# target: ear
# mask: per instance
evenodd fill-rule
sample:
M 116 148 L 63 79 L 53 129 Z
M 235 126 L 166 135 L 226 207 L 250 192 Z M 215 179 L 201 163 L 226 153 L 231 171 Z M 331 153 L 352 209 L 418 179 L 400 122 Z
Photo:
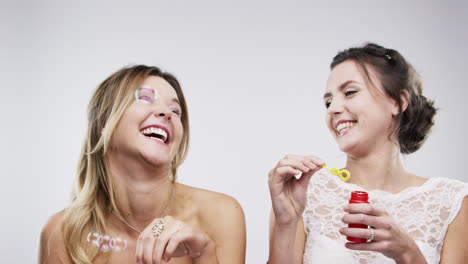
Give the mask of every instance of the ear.
M 409 102 L 409 94 L 407 90 L 402 90 L 400 95 L 401 105 L 401 112 L 403 112 L 407 109 Z M 399 106 L 398 106 L 397 102 L 393 101 L 392 114 L 393 117 L 397 116 L 400 112 Z
M 404 112 L 407 108 L 408 106 L 410 101 L 410 97 L 409 92 L 405 89 L 404 88 L 401 92 L 400 96 L 402 105 L 401 104 L 402 112 Z

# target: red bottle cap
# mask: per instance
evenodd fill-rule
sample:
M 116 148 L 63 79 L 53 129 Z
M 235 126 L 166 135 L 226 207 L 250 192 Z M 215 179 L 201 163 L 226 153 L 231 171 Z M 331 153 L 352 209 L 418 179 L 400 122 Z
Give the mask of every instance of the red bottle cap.
M 350 197 L 349 203 L 369 203 L 368 199 L 369 197 L 367 192 L 361 191 L 353 191 L 351 194 L 351 199 Z

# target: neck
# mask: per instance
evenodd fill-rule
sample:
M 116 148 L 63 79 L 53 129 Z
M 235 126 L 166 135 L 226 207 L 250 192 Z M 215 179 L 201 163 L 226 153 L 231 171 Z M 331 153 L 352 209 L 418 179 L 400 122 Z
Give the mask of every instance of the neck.
M 348 155 L 346 167 L 351 173 L 350 183 L 356 184 L 367 190 L 371 190 L 378 189 L 392 193 L 396 193 L 406 188 L 409 181 L 410 174 L 404 168 L 400 157 L 399 146 L 389 142 L 386 146 L 382 146 L 377 150 L 364 156 L 355 157 Z
M 108 173 L 114 189 L 114 194 L 115 204 L 118 210 L 125 221 L 140 232 L 144 230 L 155 218 L 160 218 L 170 204 L 175 185 L 169 178 L 170 170 L 170 166 L 152 166 L 140 161 L 134 161 L 122 158 L 117 154 L 109 153 L 106 158 Z M 130 233 L 134 232 L 126 225 L 117 219 L 117 221 L 111 221 L 121 230 L 126 230 Z

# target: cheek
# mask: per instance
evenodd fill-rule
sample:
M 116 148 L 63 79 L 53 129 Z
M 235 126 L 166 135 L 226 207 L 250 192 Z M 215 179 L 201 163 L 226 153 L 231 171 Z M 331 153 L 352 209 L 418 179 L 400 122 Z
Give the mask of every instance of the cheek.
M 332 123 L 332 119 L 330 115 L 328 114 L 326 114 L 325 117 L 325 121 L 328 128 L 332 133 L 334 130 Z
M 174 120 L 175 135 L 179 141 L 180 141 L 183 135 L 184 131 L 184 129 L 182 123 L 180 119 L 176 120 Z

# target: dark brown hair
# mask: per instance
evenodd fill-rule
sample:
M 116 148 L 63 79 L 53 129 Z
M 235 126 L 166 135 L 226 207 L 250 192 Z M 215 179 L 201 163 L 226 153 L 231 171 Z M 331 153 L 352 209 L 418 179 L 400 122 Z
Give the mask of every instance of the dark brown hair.
M 399 107 L 399 112 L 396 116 L 398 123 L 394 133 L 398 133 L 398 142 L 402 153 L 407 154 L 413 153 L 421 147 L 426 139 L 434 123 L 434 117 L 437 111 L 432 100 L 428 100 L 422 93 L 422 82 L 419 75 L 412 66 L 399 52 L 393 49 L 388 49 L 373 43 L 368 43 L 361 47 L 354 47 L 340 52 L 334 57 L 330 66 L 332 69 L 342 62 L 350 60 L 356 63 L 358 67 L 362 72 L 367 81 L 371 86 L 376 87 L 372 82 L 368 69 L 370 68 L 376 73 L 377 77 L 381 84 L 386 95 L 395 101 Z M 407 91 L 409 96 L 407 109 L 403 111 L 401 98 L 403 91 Z

